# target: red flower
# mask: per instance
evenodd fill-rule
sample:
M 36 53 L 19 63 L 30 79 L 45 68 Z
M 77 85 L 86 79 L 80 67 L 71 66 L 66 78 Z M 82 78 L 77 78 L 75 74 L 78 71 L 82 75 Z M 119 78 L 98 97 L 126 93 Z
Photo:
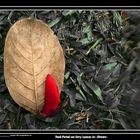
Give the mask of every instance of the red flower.
M 59 109 L 58 110 L 58 106 L 60 102 L 60 96 L 58 88 L 54 79 L 50 74 L 48 74 L 45 82 L 45 104 L 42 111 L 41 110 L 41 115 L 45 117 L 49 117 L 53 116 L 57 113 Z

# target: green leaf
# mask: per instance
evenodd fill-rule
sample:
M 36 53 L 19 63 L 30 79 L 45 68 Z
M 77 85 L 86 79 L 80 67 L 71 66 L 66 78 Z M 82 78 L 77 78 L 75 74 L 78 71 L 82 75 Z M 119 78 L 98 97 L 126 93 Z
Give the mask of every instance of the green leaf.
M 113 14 L 113 23 L 116 24 L 117 28 L 118 27 L 122 25 L 122 18 L 120 14 L 118 12 L 114 11 Z
M 71 76 L 70 78 L 71 80 L 75 86 L 77 91 L 81 94 L 78 94 L 86 101 L 87 100 L 86 97 L 78 84 L 76 84 L 72 78 Z
M 74 10 L 70 10 L 68 11 L 63 11 L 63 14 L 66 18 L 66 16 L 70 16 L 76 12 Z
M 100 87 L 95 84 L 93 90 L 97 97 L 103 102 L 102 96 L 101 92 L 102 94 Z
M 104 104 L 102 96 L 101 92 L 102 94 L 102 92 L 99 86 L 94 83 L 89 82 L 85 81 L 86 84 L 95 94 L 102 102 Z
M 86 55 L 88 55 L 90 53 L 91 49 L 96 48 L 96 47 L 102 40 L 102 38 L 100 38 L 97 40 L 96 41 L 87 52 Z
M 56 25 L 61 19 L 60 17 L 53 20 L 53 21 L 48 24 L 50 28 Z
M 64 78 L 65 76 L 65 80 L 67 80 L 69 78 L 70 74 L 69 70 L 65 75 Z
M 101 96 L 101 89 L 96 85 L 94 90 L 95 94 L 99 97 Z
M 87 99 L 82 90 L 80 89 L 79 91 L 84 100 L 87 101 Z
M 92 32 L 88 32 L 87 34 L 87 38 L 90 40 L 92 40 L 93 36 Z
M 86 25 L 88 26 L 83 27 L 82 32 L 86 37 L 81 40 L 82 44 L 85 45 L 86 45 L 92 42 L 93 32 L 92 34 L 92 29 L 90 25 Z
M 91 43 L 92 41 L 87 38 L 85 38 L 80 41 L 82 44 L 83 45 L 87 45 Z
M 92 26 L 88 25 L 84 27 L 82 31 L 83 33 L 87 33 L 91 31 L 91 27 Z
M 107 70 L 111 70 L 118 64 L 115 62 L 113 63 L 112 63 L 105 65 L 105 69 Z

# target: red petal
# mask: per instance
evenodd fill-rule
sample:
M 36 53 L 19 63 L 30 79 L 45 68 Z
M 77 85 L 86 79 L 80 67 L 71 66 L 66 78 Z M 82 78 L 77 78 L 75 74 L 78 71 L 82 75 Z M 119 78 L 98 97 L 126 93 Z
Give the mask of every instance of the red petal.
M 54 79 L 50 74 L 48 74 L 45 82 L 45 104 L 42 111 L 41 112 L 42 115 L 45 116 L 52 116 L 57 112 L 58 106 L 60 102 L 60 96 L 58 88 Z

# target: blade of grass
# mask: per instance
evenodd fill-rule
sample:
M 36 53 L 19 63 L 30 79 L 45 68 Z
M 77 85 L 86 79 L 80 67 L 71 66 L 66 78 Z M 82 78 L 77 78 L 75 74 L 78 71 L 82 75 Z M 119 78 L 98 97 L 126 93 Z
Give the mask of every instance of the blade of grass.
M 97 40 L 96 41 L 87 52 L 86 55 L 88 55 L 90 53 L 91 49 L 96 48 L 96 47 L 102 40 L 102 38 L 100 38 Z

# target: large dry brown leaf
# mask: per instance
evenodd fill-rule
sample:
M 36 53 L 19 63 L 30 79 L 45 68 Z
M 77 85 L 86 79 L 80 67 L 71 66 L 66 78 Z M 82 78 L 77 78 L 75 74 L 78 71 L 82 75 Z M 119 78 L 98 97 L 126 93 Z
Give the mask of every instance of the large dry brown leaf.
M 23 19 L 16 22 L 10 29 L 7 35 L 5 43 L 4 58 L 4 73 L 6 84 L 11 95 L 15 102 L 27 110 L 32 112 L 36 114 L 41 111 L 44 104 L 45 88 L 45 79 L 47 74 L 51 74 L 55 79 L 60 92 L 62 88 L 64 77 L 65 62 L 62 48 L 57 38 L 54 34 L 52 30 L 46 24 L 39 20 L 27 19 Z

